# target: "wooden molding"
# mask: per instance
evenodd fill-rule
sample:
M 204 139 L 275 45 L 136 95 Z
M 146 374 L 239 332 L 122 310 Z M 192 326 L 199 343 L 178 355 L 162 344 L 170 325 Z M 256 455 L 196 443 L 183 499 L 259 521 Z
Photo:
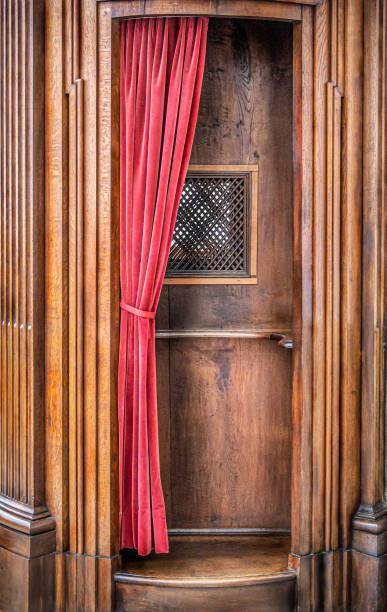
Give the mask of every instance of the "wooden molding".
M 372 555 L 381 556 L 387 554 L 387 504 L 381 503 L 376 507 L 361 505 L 355 515 L 352 522 L 352 547 L 360 552 Z
M 47 531 L 34 535 L 30 535 L 16 531 L 12 528 L 0 524 L 0 548 L 4 548 L 8 551 L 21 555 L 28 559 L 37 558 L 55 551 L 56 545 L 56 537 L 55 530 Z
M 186 528 L 173 528 L 168 530 L 168 534 L 173 537 L 176 536 L 220 536 L 224 535 L 229 536 L 249 536 L 253 535 L 288 536 L 290 535 L 290 529 L 266 528 L 204 528 L 200 529 Z
M 296 22 L 302 20 L 302 7 L 299 3 L 289 2 L 285 0 L 264 1 L 256 0 L 246 2 L 245 0 L 195 0 L 191 2 L 180 2 L 160 0 L 132 0 L 130 4 L 123 2 L 116 2 L 112 1 L 109 5 L 113 18 L 121 18 L 147 16 L 188 15 L 228 17 L 242 17 L 260 19 L 266 19 Z
M 45 506 L 33 507 L 0 495 L 0 522 L 4 525 L 31 535 L 34 535 L 55 529 L 55 520 L 50 514 Z

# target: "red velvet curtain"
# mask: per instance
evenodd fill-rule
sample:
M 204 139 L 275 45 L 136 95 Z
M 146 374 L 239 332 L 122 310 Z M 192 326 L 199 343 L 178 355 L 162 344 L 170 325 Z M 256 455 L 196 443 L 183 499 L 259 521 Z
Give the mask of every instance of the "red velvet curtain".
M 120 548 L 136 548 L 141 555 L 149 554 L 154 547 L 157 552 L 168 552 L 168 543 L 164 501 L 160 476 L 156 390 L 155 335 L 154 319 L 165 273 L 179 201 L 189 162 L 197 116 L 204 66 L 208 19 L 189 17 L 128 20 L 122 23 L 121 36 L 121 158 L 120 245 L 121 309 L 118 393 L 119 401 L 120 513 Z

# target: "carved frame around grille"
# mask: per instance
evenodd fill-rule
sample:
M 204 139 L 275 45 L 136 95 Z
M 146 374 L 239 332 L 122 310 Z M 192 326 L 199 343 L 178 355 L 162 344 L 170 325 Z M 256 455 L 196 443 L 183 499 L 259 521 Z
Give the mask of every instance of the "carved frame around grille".
M 203 282 L 228 282 L 255 282 L 256 236 L 251 234 L 256 228 L 257 166 L 200 166 L 196 165 L 189 168 L 181 197 L 168 263 L 166 278 L 167 285 L 176 282 Z

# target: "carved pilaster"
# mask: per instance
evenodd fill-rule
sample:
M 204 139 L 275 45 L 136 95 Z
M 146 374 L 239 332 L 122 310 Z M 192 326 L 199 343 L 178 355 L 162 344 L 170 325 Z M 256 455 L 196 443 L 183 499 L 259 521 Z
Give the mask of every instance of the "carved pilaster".
M 41 599 L 43 594 L 48 606 L 52 601 L 53 583 L 44 576 L 44 572 L 54 570 L 55 522 L 45 505 L 45 400 L 44 246 L 44 2 L 28 0 L 24 2 L 2 2 L 0 9 L 0 179 L 1 201 L 0 228 L 0 275 L 1 297 L 0 364 L 1 383 L 0 406 L 0 609 L 43 609 Z
M 364 100 L 363 193 L 363 304 L 362 327 L 362 381 L 361 502 L 353 520 L 352 544 L 353 548 L 352 586 L 354 610 L 368 609 L 383 610 L 387 599 L 387 502 L 385 496 L 385 339 L 386 320 L 385 301 L 386 290 L 385 277 L 386 260 L 385 255 L 385 184 L 386 162 L 386 88 L 387 2 L 383 0 L 366 0 L 364 16 Z

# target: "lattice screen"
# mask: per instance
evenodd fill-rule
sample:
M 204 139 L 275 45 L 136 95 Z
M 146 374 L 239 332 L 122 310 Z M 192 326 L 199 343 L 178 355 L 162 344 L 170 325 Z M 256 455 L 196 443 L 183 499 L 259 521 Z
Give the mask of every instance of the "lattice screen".
M 250 234 L 249 230 L 250 220 L 251 177 L 249 172 L 230 172 L 198 171 L 188 171 L 182 194 L 168 262 L 167 277 L 241 277 L 249 275 L 250 257 Z

